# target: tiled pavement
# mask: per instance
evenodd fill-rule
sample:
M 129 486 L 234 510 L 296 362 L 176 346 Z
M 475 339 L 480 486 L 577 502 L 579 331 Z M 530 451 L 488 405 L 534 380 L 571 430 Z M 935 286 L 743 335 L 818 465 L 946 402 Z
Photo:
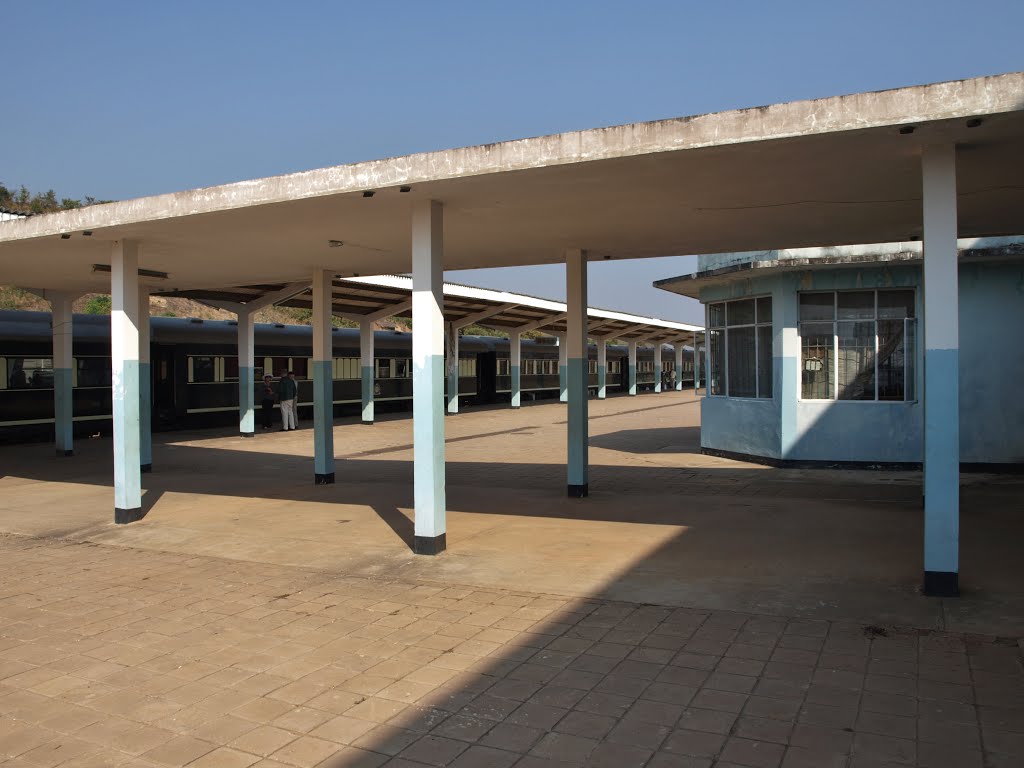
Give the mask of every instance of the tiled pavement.
M 544 766 L 859 768 L 914 765 L 931 768 L 1018 768 L 1024 764 L 1024 668 L 1016 640 L 656 606 L 514 591 L 347 577 L 294 567 L 20 536 L 0 536 L 0 761 L 4 766 L 259 768 L 318 766 L 326 768 L 448 766 L 540 768 Z

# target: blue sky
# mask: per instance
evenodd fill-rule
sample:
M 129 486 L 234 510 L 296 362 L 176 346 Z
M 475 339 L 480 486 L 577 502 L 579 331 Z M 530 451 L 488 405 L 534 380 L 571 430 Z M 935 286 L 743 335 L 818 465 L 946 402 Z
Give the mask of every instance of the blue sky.
M 5 80 L 0 107 L 0 182 L 71 196 L 121 199 L 369 159 L 564 131 L 1005 72 L 1024 68 L 1019 32 L 1024 28 L 1024 2 L 696 2 L 332 2 L 34 2 L 3 5 Z M 686 321 L 700 320 L 699 306 L 650 287 L 651 280 L 692 271 L 692 257 L 595 264 L 591 271 L 591 304 Z M 557 266 L 449 273 L 449 279 L 559 298 L 563 276 Z

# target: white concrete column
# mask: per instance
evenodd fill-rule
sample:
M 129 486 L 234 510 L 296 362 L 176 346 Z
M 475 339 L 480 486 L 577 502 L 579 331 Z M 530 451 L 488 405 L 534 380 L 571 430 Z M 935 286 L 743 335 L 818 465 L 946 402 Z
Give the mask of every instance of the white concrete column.
M 925 508 L 924 560 L 924 593 L 936 596 L 955 596 L 959 594 L 959 395 L 957 217 L 955 145 L 924 146 L 922 153 L 923 207 L 924 357 L 924 486 Z
M 459 329 L 453 322 L 445 322 L 447 385 L 446 391 L 447 409 L 448 414 L 457 414 L 459 410 Z
M 587 497 L 588 493 L 588 378 L 589 373 L 587 335 L 587 257 L 585 251 L 574 249 L 566 251 L 567 301 L 567 331 L 560 345 L 565 351 L 566 390 L 568 398 L 568 473 L 568 496 L 575 498 Z
M 663 388 L 662 383 L 662 366 L 663 362 L 662 357 L 663 349 L 660 341 L 655 341 L 653 351 L 653 363 L 652 363 L 654 375 L 654 393 L 661 393 Z
M 695 396 L 700 386 L 700 376 L 701 372 L 700 359 L 700 349 L 698 341 L 698 332 L 693 332 L 693 343 L 694 355 L 693 360 L 694 386 Z
M 638 340 L 630 340 L 628 343 L 628 395 L 632 396 L 636 396 L 638 391 L 637 382 L 637 364 Z
M 559 388 L 559 396 L 560 402 L 568 402 L 567 383 L 567 361 L 568 363 L 566 340 L 567 342 L 566 334 L 555 334 L 557 339 L 558 344 Z
M 332 328 L 333 306 L 333 271 L 323 269 L 314 271 L 312 288 L 313 322 L 313 373 L 314 407 L 314 455 L 315 485 L 334 484 L 335 474 L 333 432 L 333 349 Z
M 62 293 L 46 292 L 46 297 L 50 300 L 52 311 L 52 326 L 53 374 L 55 444 L 57 456 L 66 457 L 73 455 L 73 384 L 74 380 L 73 367 L 73 295 Z
M 152 472 L 152 399 L 151 340 L 150 298 L 148 286 L 139 286 L 139 361 L 140 421 L 140 468 L 143 473 Z
M 521 404 L 521 335 L 519 331 L 512 331 L 509 333 L 510 355 L 510 400 L 512 408 L 519 408 Z
M 607 395 L 607 338 L 597 338 L 597 345 L 598 390 L 597 395 L 598 399 L 606 399 Z
M 369 318 L 361 318 L 360 323 L 361 386 L 362 424 L 374 424 L 375 358 L 373 321 Z
M 412 221 L 413 326 L 414 496 L 415 528 L 414 551 L 418 554 L 438 554 L 446 548 L 446 515 L 443 383 L 444 379 L 443 258 L 443 207 L 439 201 L 421 200 L 413 204 Z
M 126 524 L 142 518 L 141 491 L 140 433 L 138 243 L 129 239 L 112 242 L 111 259 L 111 329 L 112 393 L 115 524 Z
M 683 341 L 677 341 L 674 346 L 675 358 L 674 362 L 675 366 L 675 382 L 674 389 L 677 391 L 682 391 L 683 387 L 684 346 Z
M 254 373 L 255 363 L 254 340 L 254 312 L 243 308 L 237 312 L 237 337 L 239 404 L 239 428 L 241 437 L 253 437 L 255 433 L 255 384 Z

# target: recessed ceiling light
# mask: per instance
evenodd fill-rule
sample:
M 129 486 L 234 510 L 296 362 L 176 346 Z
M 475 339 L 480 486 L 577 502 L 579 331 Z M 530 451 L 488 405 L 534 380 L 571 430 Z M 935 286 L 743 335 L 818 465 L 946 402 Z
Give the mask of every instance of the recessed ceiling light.
M 362 192 L 362 196 L 365 198 L 371 198 L 374 196 L 375 192 L 372 190 L 366 190 Z
M 93 233 L 94 232 L 87 230 L 82 232 L 83 236 L 90 237 L 91 237 Z
M 974 118 L 967 120 L 966 125 L 969 128 L 974 128 L 982 125 L 983 121 L 981 118 Z
M 904 126 L 899 129 L 899 135 L 909 135 L 914 133 L 917 127 L 914 126 Z
M 67 233 L 64 233 L 60 235 L 60 239 L 65 240 L 71 239 L 71 235 Z
M 401 186 L 398 190 L 402 193 L 407 193 L 411 191 L 411 187 L 409 186 Z
M 344 241 L 331 239 L 332 240 L 328 240 L 328 246 L 332 248 L 342 247 L 344 245 Z

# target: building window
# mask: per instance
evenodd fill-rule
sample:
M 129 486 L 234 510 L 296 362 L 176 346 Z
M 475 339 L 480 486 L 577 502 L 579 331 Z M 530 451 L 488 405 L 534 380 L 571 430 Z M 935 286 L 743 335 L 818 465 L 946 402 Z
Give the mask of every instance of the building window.
M 773 398 L 772 317 L 772 298 L 767 296 L 755 298 L 708 304 L 708 337 L 709 391 L 711 395 L 744 398 Z
M 807 400 L 905 401 L 913 399 L 915 319 L 915 294 L 913 290 L 870 290 L 858 291 L 800 293 L 801 398 Z
M 497 359 L 497 370 L 496 375 L 501 376 L 510 376 L 510 359 Z

